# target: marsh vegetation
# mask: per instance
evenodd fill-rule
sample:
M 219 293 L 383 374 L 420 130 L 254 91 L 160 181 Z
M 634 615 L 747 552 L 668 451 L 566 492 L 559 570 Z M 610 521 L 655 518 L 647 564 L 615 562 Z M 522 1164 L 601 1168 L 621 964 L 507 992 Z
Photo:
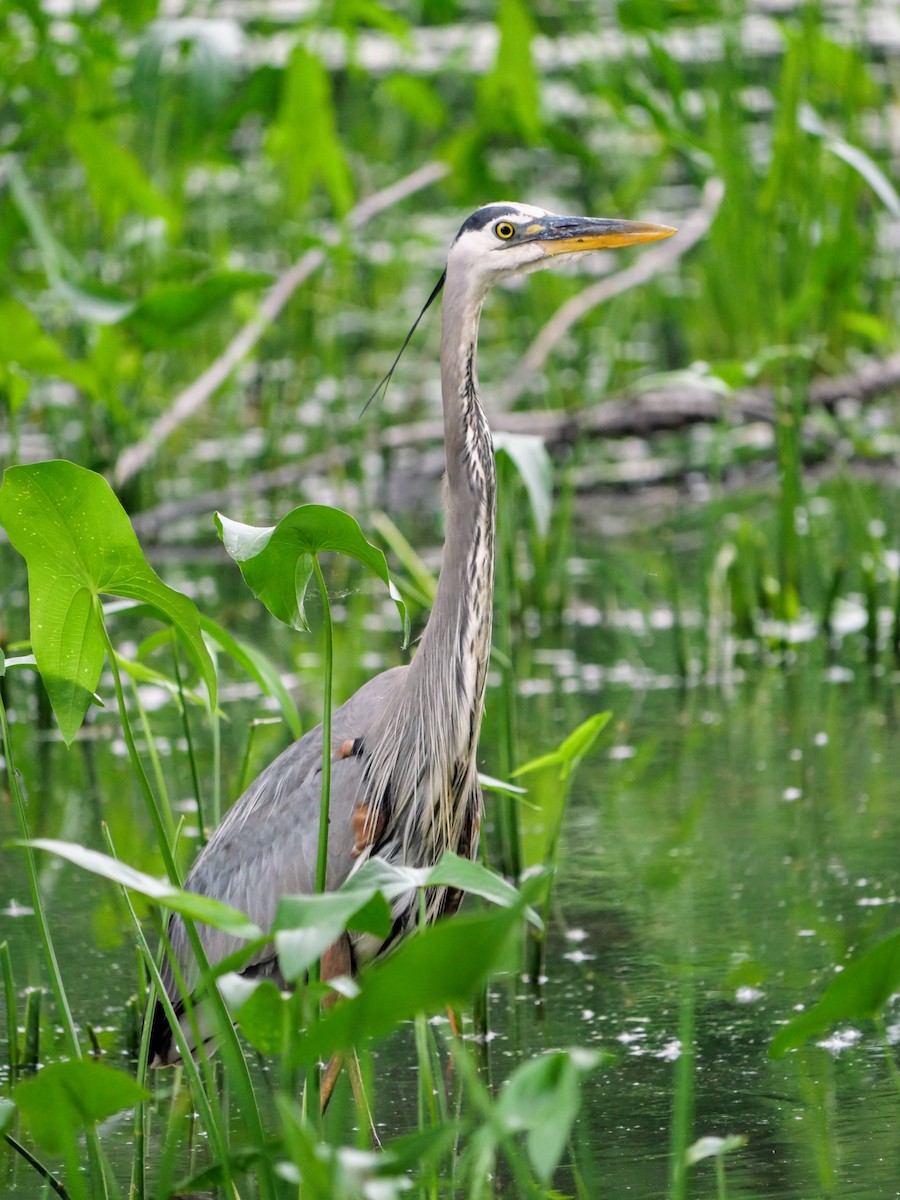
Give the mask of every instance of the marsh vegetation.
M 590 5 L 471 4 L 197 5 L 186 11 L 100 2 L 92 6 L 9 5 L 0 16 L 0 254 L 0 460 L 0 712 L 2 716 L 0 1173 L 8 1196 L 446 1196 L 889 1197 L 897 1187 L 900 804 L 896 693 L 900 654 L 900 522 L 897 499 L 900 40 L 891 6 L 640 1 Z M 440 273 L 448 242 L 469 210 L 503 195 L 567 212 L 667 221 L 683 235 L 634 260 L 608 256 L 492 294 L 481 329 L 480 378 L 497 441 L 499 496 L 495 638 L 479 767 L 490 778 L 481 864 L 445 861 L 424 888 L 449 879 L 470 892 L 459 917 L 424 931 L 360 977 L 358 994 L 321 1012 L 313 962 L 340 928 L 382 929 L 393 878 L 375 873 L 330 903 L 284 906 L 278 933 L 299 986 L 290 996 L 226 979 L 214 993 L 240 1023 L 209 1065 L 147 1073 L 141 1033 L 164 909 L 258 936 L 237 914 L 200 907 L 177 887 L 205 834 L 263 764 L 321 717 L 326 659 L 338 703 L 380 668 L 408 660 L 429 611 L 439 561 L 441 456 L 436 321 L 423 321 L 385 396 L 359 416 Z M 322 562 L 325 590 L 309 589 L 306 633 L 289 604 L 273 616 L 249 590 L 219 540 L 213 514 L 270 527 L 301 503 L 338 506 L 359 522 Z M 342 1082 L 323 1121 L 311 1102 L 323 1056 L 357 1052 L 374 1126 Z M 447 1005 L 463 1010 L 462 1039 L 447 1024 Z

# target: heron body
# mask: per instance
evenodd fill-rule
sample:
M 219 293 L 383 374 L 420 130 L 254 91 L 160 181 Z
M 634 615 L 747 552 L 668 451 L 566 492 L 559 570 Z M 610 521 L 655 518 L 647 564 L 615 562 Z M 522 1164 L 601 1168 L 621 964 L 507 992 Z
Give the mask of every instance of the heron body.
M 482 804 L 476 762 L 491 636 L 495 517 L 495 472 L 490 429 L 478 396 L 476 355 L 479 320 L 484 299 L 494 282 L 604 247 L 654 240 L 675 232 L 663 225 L 559 216 L 526 205 L 504 202 L 480 208 L 464 223 L 448 254 L 442 308 L 441 364 L 446 462 L 445 545 L 433 609 L 411 664 L 387 670 L 365 684 L 333 714 L 327 889 L 335 889 L 370 855 L 414 867 L 432 866 L 447 849 L 470 858 L 476 855 Z M 281 754 L 236 801 L 200 855 L 184 886 L 239 908 L 264 930 L 271 929 L 280 896 L 315 892 L 322 756 L 322 727 L 318 725 Z M 379 952 L 407 932 L 420 917 L 414 890 L 393 901 L 393 928 L 386 942 L 347 941 L 336 970 L 353 969 L 357 959 Z M 159 1002 L 151 1030 L 150 1057 L 158 1065 L 179 1061 L 180 1051 Z M 172 915 L 168 930 L 171 947 L 189 989 L 196 985 L 198 973 L 180 916 Z M 205 954 L 213 966 L 240 946 L 232 936 L 199 924 Z M 433 921 L 457 906 L 459 895 L 440 887 L 429 892 L 425 918 Z M 274 946 L 268 945 L 244 968 L 244 974 L 280 978 Z M 182 1007 L 168 962 L 162 977 L 178 1014 Z

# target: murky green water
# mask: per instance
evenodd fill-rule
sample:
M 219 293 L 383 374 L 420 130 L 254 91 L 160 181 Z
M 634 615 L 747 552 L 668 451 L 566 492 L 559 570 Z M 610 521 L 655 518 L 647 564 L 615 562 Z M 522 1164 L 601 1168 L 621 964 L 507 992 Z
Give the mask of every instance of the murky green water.
M 574 1143 L 582 1181 L 590 1196 L 679 1196 L 670 1168 L 676 1112 L 693 1114 L 680 1135 L 682 1146 L 702 1136 L 743 1135 L 747 1143 L 725 1159 L 728 1196 L 799 1200 L 815 1197 L 882 1198 L 900 1195 L 898 1104 L 873 1025 L 837 1029 L 821 1043 L 772 1063 L 766 1049 L 779 1024 L 821 995 L 838 961 L 896 927 L 900 876 L 900 744 L 891 678 L 871 679 L 864 667 L 833 669 L 811 648 L 804 664 L 757 669 L 719 684 L 681 691 L 653 666 L 671 659 L 665 630 L 644 639 L 639 671 L 630 639 L 605 624 L 542 637 L 530 645 L 517 703 L 523 757 L 543 752 L 595 710 L 612 709 L 614 718 L 577 775 L 565 821 L 553 923 L 540 1003 L 524 979 L 500 978 L 492 989 L 490 1063 L 497 1081 L 520 1056 L 540 1048 L 581 1044 L 602 1049 L 608 1060 L 586 1085 Z M 67 753 L 52 738 L 19 747 L 31 799 L 33 833 L 96 844 L 99 819 L 108 819 L 121 857 L 152 868 L 145 820 L 109 717 L 100 714 L 92 736 Z M 52 924 L 78 1021 L 92 1023 L 112 1049 L 134 971 L 120 903 L 108 887 L 60 864 L 44 861 Z M 17 854 L 4 852 L 0 937 L 11 941 L 19 986 L 41 981 L 25 880 Z M 402 1036 L 379 1053 L 376 1121 L 390 1132 L 415 1124 L 412 1036 Z M 254 700 L 236 697 L 222 743 L 227 772 L 236 775 Z M 534 842 L 561 795 L 554 779 L 537 779 L 522 819 Z M 499 691 L 493 688 L 483 742 L 483 767 L 497 773 L 492 748 L 501 722 Z M 690 1196 L 717 1196 L 713 1161 L 705 1160 L 690 1171 Z M 179 755 L 167 763 L 173 799 L 190 794 L 187 763 Z M 39 1195 L 35 1178 L 19 1167 L 9 1195 Z M 255 751 L 263 760 L 280 748 L 280 731 L 265 729 Z M 900 1005 L 887 1012 L 888 1038 L 900 1041 Z M 179 733 L 163 710 L 152 719 L 177 746 Z M 31 703 L 19 676 L 10 696 L 13 709 Z M 15 836 L 12 811 L 2 806 L 2 837 Z M 559 1182 L 564 1193 L 575 1187 L 564 1171 Z

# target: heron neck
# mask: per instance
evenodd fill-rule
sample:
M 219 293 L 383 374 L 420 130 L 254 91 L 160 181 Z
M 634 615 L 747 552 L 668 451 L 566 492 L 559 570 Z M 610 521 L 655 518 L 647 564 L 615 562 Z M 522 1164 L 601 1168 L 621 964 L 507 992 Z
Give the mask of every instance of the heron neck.
M 437 692 L 454 708 L 457 746 L 452 751 L 473 753 L 481 721 L 492 617 L 495 507 L 495 471 L 491 433 L 478 397 L 476 354 L 478 328 L 485 291 L 473 291 L 450 269 L 445 287 L 442 312 L 441 363 L 446 462 L 445 541 L 440 575 L 433 610 L 411 667 L 435 704 Z

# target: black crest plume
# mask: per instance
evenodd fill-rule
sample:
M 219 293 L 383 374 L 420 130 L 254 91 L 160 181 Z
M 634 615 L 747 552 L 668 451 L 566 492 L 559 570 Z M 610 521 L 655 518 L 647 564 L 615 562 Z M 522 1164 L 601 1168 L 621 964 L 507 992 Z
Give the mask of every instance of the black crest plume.
M 440 293 L 446 280 L 446 269 L 445 269 L 406 336 L 402 346 L 388 371 L 376 387 L 361 411 L 360 416 L 364 414 L 379 393 L 385 394 L 390 383 L 393 373 L 422 318 Z

